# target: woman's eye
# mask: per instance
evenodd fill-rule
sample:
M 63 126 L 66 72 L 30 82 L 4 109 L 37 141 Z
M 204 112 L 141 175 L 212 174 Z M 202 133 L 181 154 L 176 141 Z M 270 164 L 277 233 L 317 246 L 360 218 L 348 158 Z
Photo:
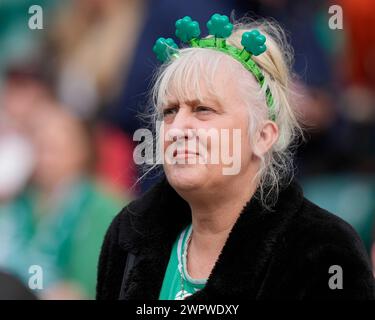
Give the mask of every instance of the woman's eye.
M 212 112 L 214 111 L 212 108 L 204 106 L 197 106 L 195 109 L 195 111 L 200 112 L 205 112 L 203 113 Z
M 177 107 L 168 107 L 170 108 L 165 108 L 163 111 L 163 115 L 164 117 L 175 114 L 176 112 L 177 114 Z

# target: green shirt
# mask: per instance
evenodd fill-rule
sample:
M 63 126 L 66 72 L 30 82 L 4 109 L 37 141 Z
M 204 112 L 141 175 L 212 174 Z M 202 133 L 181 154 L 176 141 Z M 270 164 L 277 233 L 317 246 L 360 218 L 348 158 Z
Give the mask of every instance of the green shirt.
M 179 234 L 173 245 L 169 261 L 164 278 L 159 297 L 159 300 L 181 300 L 201 289 L 205 286 L 207 279 L 194 279 L 188 274 L 186 264 L 186 257 L 187 243 L 192 231 L 192 224 L 190 224 Z
M 29 267 L 33 265 L 40 265 L 43 270 L 43 286 L 45 290 L 58 283 L 66 281 L 77 284 L 86 298 L 95 299 L 95 291 L 98 259 L 105 232 L 114 216 L 120 209 L 122 205 L 119 200 L 104 190 L 91 179 L 82 177 L 60 188 L 55 199 L 46 212 L 42 213 L 38 206 L 37 188 L 29 187 L 18 197 L 8 204 L 0 204 L 0 267 L 18 276 L 27 285 L 30 278 Z

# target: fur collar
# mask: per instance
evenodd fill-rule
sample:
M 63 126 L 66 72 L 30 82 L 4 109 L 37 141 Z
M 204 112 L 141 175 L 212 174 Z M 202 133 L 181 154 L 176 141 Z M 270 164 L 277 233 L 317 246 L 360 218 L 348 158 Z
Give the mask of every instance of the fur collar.
M 188 297 L 187 300 L 237 297 L 256 298 L 257 293 L 260 289 L 267 266 L 279 236 L 284 232 L 292 218 L 298 213 L 304 199 L 302 190 L 295 179 L 290 184 L 280 192 L 277 204 L 272 212 L 263 209 L 258 201 L 253 197 L 247 202 L 231 231 L 223 249 L 203 289 Z M 125 299 L 147 299 L 154 300 L 158 298 L 173 243 L 181 230 L 192 220 L 189 205 L 174 191 L 165 178 L 140 198 L 127 206 L 120 222 L 119 243 L 122 248 L 137 255 L 136 267 L 130 272 L 129 281 L 124 293 Z

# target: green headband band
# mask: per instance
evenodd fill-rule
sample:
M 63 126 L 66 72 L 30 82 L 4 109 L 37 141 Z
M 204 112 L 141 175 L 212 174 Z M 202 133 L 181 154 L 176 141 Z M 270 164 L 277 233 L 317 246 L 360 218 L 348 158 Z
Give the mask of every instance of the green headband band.
M 265 81 L 264 73 L 251 57 L 259 55 L 266 51 L 266 47 L 265 43 L 266 39 L 257 29 L 243 33 L 241 43 L 244 46 L 242 50 L 226 43 L 226 38 L 230 36 L 233 30 L 233 26 L 226 15 L 214 14 L 207 23 L 209 34 L 214 36 L 209 38 L 199 38 L 200 34 L 200 30 L 198 22 L 193 20 L 188 16 L 176 21 L 176 35 L 182 42 L 187 43 L 192 47 L 207 48 L 217 50 L 229 55 L 238 61 L 249 71 L 254 75 L 254 76 L 262 88 Z M 160 62 L 166 62 L 172 57 L 179 57 L 177 44 L 170 38 L 166 39 L 161 37 L 154 44 L 153 51 Z M 268 86 L 266 89 L 266 102 L 269 109 L 269 117 L 273 122 L 276 119 L 273 96 Z

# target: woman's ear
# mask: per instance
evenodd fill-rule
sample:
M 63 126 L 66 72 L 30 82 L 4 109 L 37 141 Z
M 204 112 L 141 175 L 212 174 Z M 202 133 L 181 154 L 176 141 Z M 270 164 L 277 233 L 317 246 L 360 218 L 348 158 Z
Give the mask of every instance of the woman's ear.
M 262 127 L 258 130 L 255 148 L 257 155 L 264 155 L 272 146 L 277 140 L 278 139 L 279 131 L 278 127 L 275 122 L 268 120 L 267 121 L 263 123 Z

